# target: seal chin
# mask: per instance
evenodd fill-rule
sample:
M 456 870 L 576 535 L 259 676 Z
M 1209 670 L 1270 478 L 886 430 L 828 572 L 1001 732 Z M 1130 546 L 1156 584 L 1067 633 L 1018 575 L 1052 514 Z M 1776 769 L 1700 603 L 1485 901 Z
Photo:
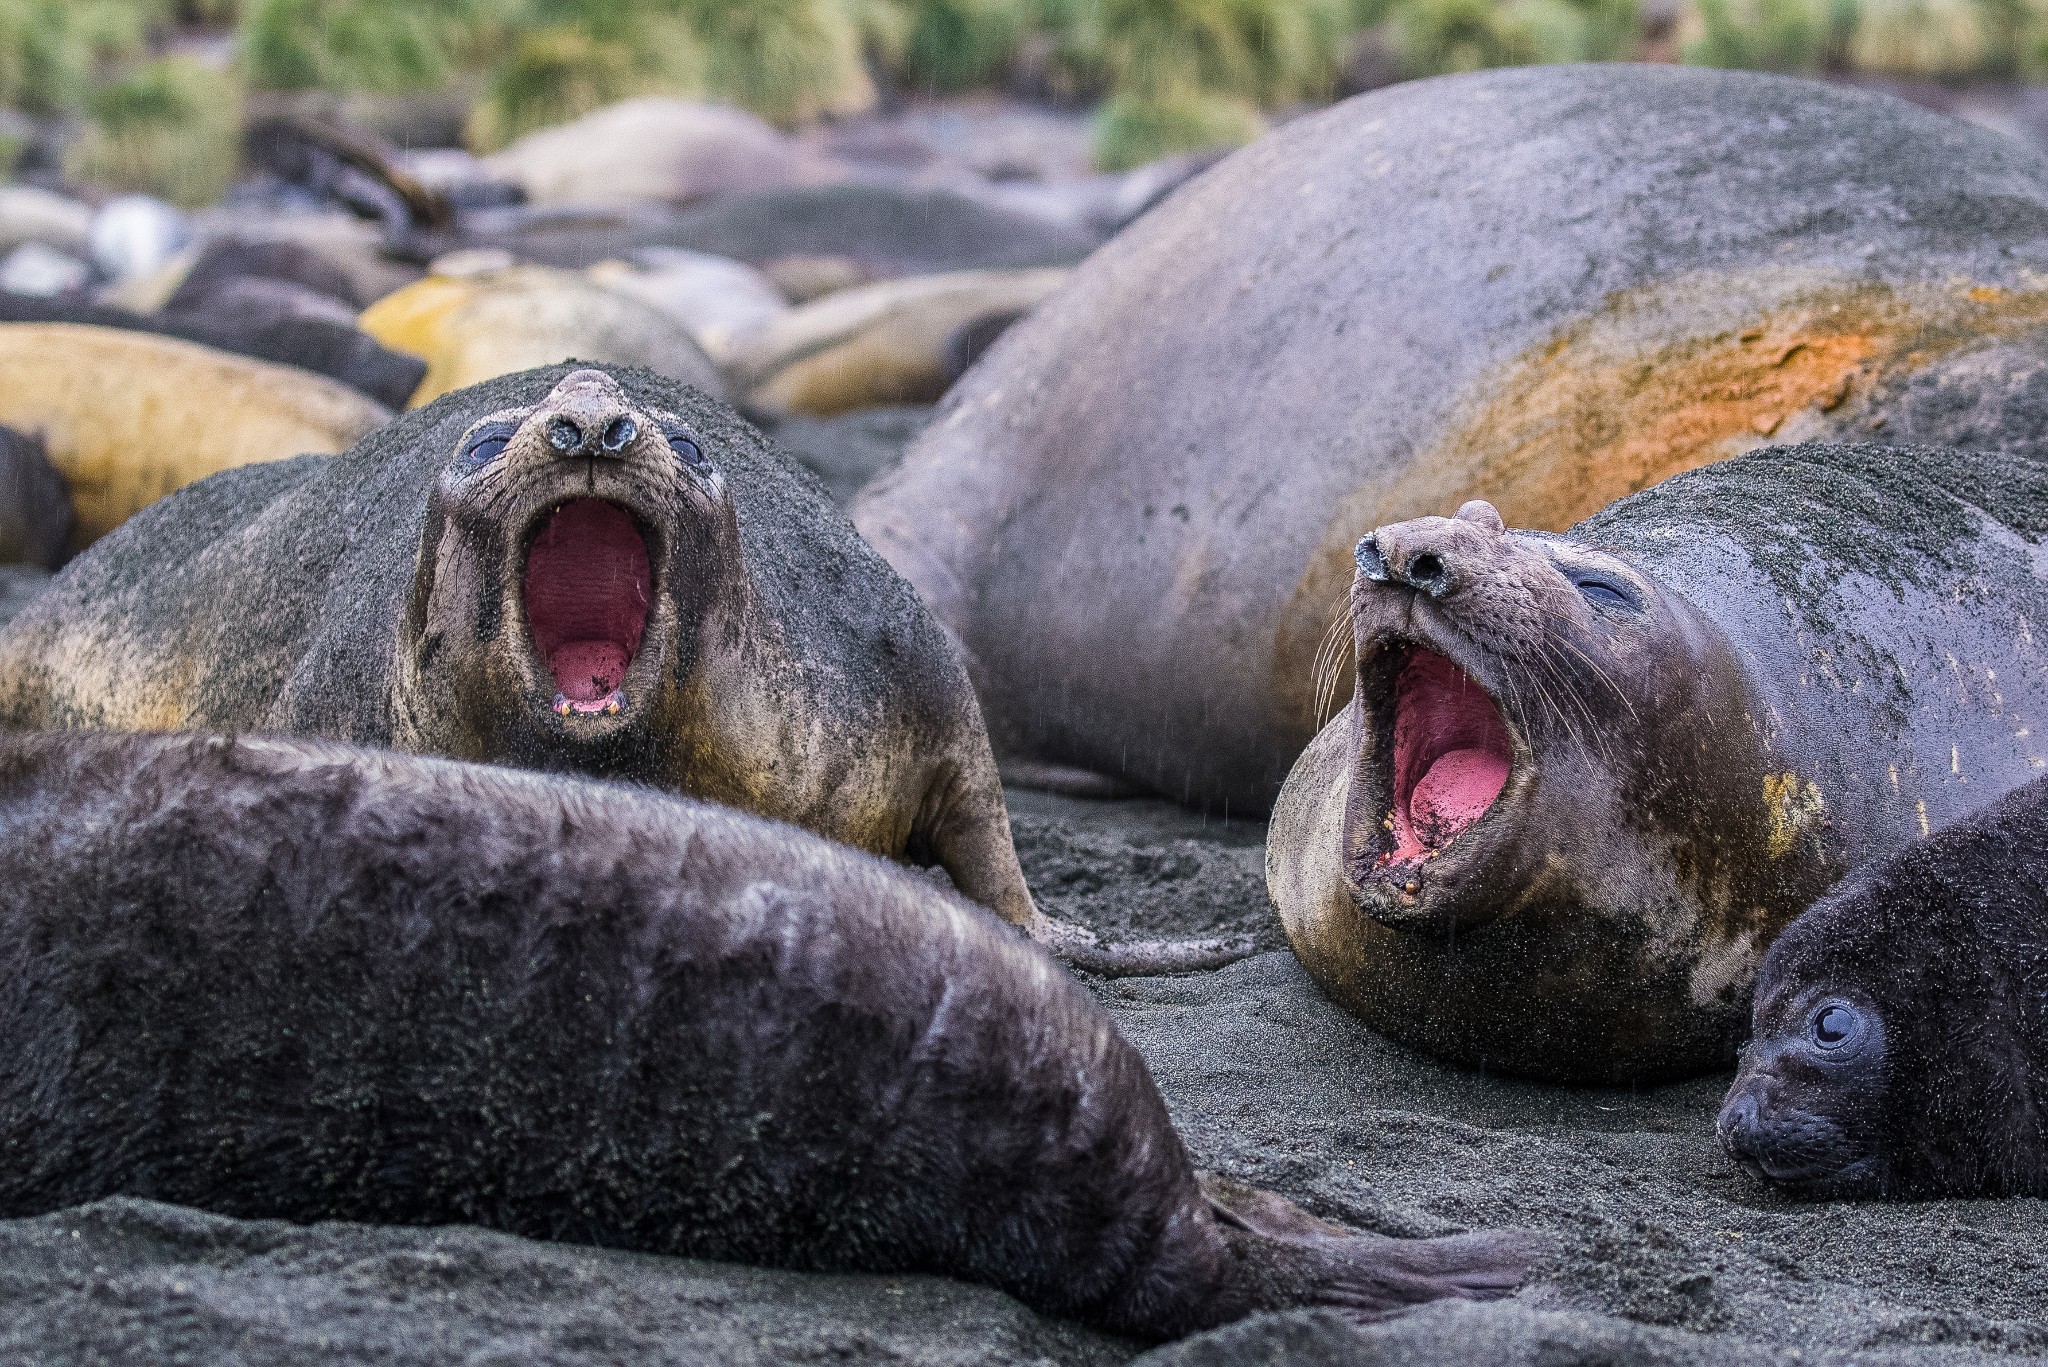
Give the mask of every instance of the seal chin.
M 539 677 L 554 684 L 551 712 L 571 725 L 620 717 L 631 711 L 647 671 L 633 667 L 641 658 L 655 592 L 652 566 L 660 562 L 647 523 L 621 504 L 595 497 L 574 498 L 542 511 L 528 531 L 521 580 L 523 614 Z
M 1459 867 L 1458 842 L 1484 825 L 1500 805 L 1516 766 L 1518 746 L 1491 693 L 1464 664 L 1433 644 L 1388 638 L 1368 652 L 1359 669 L 1362 731 L 1353 810 L 1363 826 L 1349 862 L 1359 904 L 1371 917 L 1391 926 L 1417 926 L 1445 919 L 1467 920 L 1435 904 L 1443 900 L 1432 886 Z

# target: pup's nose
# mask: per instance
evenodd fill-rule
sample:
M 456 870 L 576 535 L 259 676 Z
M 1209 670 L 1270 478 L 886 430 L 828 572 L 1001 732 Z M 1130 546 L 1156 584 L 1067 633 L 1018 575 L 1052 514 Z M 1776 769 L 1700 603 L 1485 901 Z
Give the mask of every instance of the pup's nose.
M 1744 1162 L 1754 1163 L 1759 1155 L 1760 1108 L 1754 1091 L 1746 1087 L 1727 1099 L 1717 1119 L 1716 1128 L 1722 1145 L 1731 1157 Z

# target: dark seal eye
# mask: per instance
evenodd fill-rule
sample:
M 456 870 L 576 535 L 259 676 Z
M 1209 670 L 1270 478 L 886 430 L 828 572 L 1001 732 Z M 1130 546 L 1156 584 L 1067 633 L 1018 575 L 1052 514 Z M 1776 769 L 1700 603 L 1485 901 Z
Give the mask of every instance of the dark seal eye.
M 679 459 L 694 470 L 707 473 L 711 468 L 710 463 L 688 430 L 674 424 L 663 424 L 662 433 Z
M 509 444 L 511 431 L 500 426 L 484 429 L 472 435 L 459 456 L 459 465 L 466 472 L 479 469 L 500 456 Z
M 1813 1016 L 1810 1031 L 1814 1043 L 1824 1050 L 1838 1050 L 1851 1042 L 1861 1033 L 1862 1017 L 1856 1009 L 1844 1003 L 1832 1002 L 1821 1007 Z
M 1631 590 L 1614 580 L 1594 573 L 1578 572 L 1570 575 L 1574 584 L 1589 603 L 1597 607 L 1636 609 L 1638 605 Z

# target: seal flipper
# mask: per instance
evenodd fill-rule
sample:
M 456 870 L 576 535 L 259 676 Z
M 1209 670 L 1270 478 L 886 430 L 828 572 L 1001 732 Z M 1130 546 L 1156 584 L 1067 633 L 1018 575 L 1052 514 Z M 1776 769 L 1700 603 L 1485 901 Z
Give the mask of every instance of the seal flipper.
M 1057 957 L 1080 970 L 1108 977 L 1163 976 L 1209 971 L 1237 962 L 1257 952 L 1255 942 L 1247 934 L 1188 940 L 1152 940 L 1103 944 L 1087 927 L 1034 912 L 1035 919 L 1024 927 L 1031 938 Z
M 1235 1265 L 1247 1283 L 1237 1293 L 1250 1299 L 1252 1310 L 1323 1306 L 1360 1318 L 1375 1318 L 1427 1301 L 1450 1298 L 1484 1300 L 1508 1297 L 1524 1282 L 1531 1264 L 1548 1250 L 1550 1240 L 1532 1230 L 1500 1229 L 1434 1238 L 1397 1238 L 1354 1231 L 1315 1217 L 1279 1195 L 1206 1173 L 1198 1177 L 1210 1211 L 1238 1255 Z

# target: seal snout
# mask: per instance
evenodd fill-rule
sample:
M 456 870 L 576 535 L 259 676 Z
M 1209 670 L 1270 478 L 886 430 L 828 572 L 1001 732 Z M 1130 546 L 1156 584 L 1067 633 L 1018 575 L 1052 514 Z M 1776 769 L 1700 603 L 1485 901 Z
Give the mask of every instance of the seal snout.
M 544 406 L 550 413 L 545 430 L 548 445 L 562 457 L 623 457 L 642 432 L 642 424 L 633 414 L 626 395 L 612 378 L 592 369 L 571 373 L 553 390 Z

